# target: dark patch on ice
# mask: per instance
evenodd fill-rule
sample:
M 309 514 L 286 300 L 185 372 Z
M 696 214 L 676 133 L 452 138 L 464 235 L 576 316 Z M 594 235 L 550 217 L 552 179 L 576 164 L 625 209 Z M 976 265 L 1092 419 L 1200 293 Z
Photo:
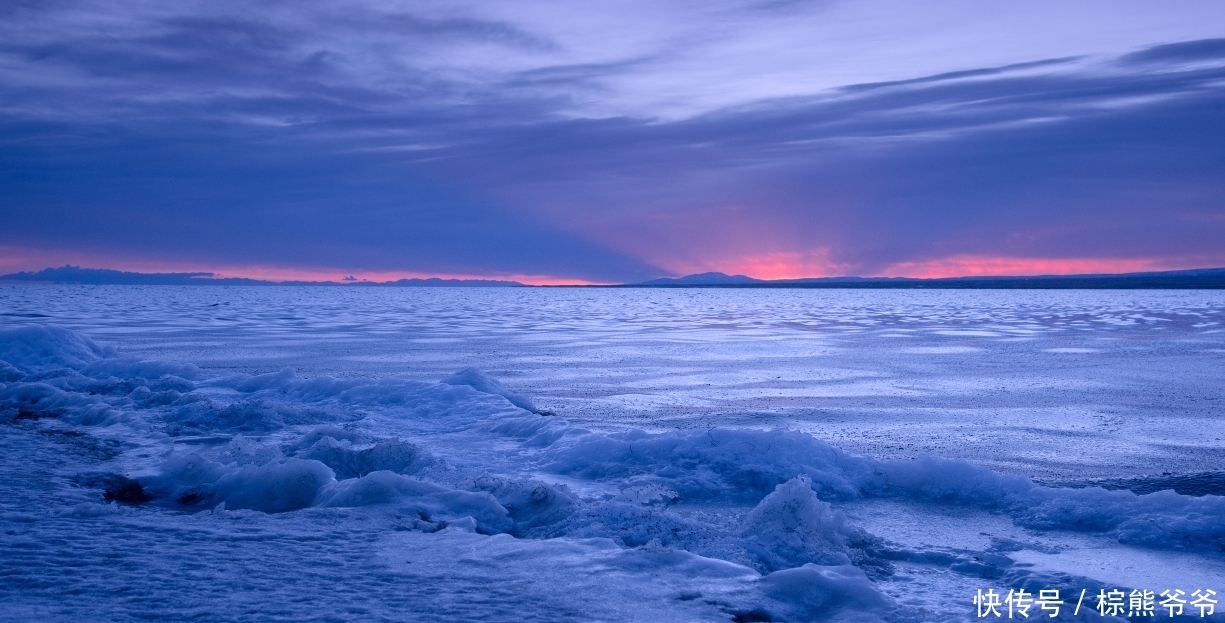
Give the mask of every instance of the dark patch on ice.
M 101 479 L 104 490 L 103 496 L 105 501 L 136 505 L 148 502 L 153 499 L 144 489 L 139 481 L 117 474 L 106 474 Z
M 37 431 L 41 435 L 47 437 L 57 443 L 70 446 L 74 449 L 84 454 L 90 455 L 103 461 L 110 460 L 121 454 L 121 442 L 111 439 L 99 439 L 90 435 L 77 431 L 48 428 Z
M 189 506 L 194 506 L 211 499 L 211 491 L 203 486 L 197 486 L 188 489 L 178 496 L 175 501 L 180 505 Z
M 1110 490 L 1128 490 L 1139 495 L 1144 495 L 1170 489 L 1179 494 L 1194 497 L 1202 497 L 1208 495 L 1225 496 L 1225 472 L 1201 472 L 1189 474 L 1166 474 L 1113 479 L 1106 479 L 1084 482 L 1069 482 L 1051 485 L 1074 488 L 1099 487 Z
M 59 418 L 63 413 L 56 410 L 40 410 L 24 408 L 18 408 L 17 412 L 13 418 L 14 421 L 24 421 Z
M 436 522 L 430 520 L 429 514 L 423 511 L 418 511 L 415 517 L 407 517 L 396 515 L 397 522 L 392 528 L 397 531 L 416 531 L 426 533 L 434 533 L 443 530 L 449 525 L 445 520 L 440 520 Z

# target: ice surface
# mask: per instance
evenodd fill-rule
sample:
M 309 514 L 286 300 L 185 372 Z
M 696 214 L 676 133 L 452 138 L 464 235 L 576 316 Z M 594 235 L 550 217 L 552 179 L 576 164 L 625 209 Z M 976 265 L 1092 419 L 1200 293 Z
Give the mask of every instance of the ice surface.
M 1047 481 L 1096 480 L 1219 470 L 1225 461 L 1218 407 L 1225 398 L 1219 372 L 1225 365 L 1225 295 L 1215 291 L 932 291 L 505 289 L 496 293 L 467 289 L 414 292 L 385 289 L 0 286 L 0 322 L 10 325 L 42 323 L 79 330 L 130 357 L 252 374 L 274 374 L 291 367 L 303 377 L 409 379 L 431 383 L 474 367 L 534 404 L 593 431 L 701 429 L 727 425 L 800 429 L 849 450 L 884 458 L 957 457 Z
M 1222 302 L 1162 295 L 1143 305 L 1112 300 L 1058 300 L 1040 309 L 982 309 L 981 300 L 908 302 L 858 311 L 846 302 L 798 324 L 794 300 L 753 316 L 712 305 L 711 293 L 656 292 L 652 311 L 639 300 L 616 322 L 565 320 L 565 297 L 538 301 L 551 309 L 530 311 L 516 293 L 397 294 L 422 307 L 479 295 L 504 307 L 503 319 L 539 317 L 516 327 L 448 325 L 467 307 L 457 306 L 430 331 L 391 330 L 361 318 L 333 319 L 331 328 L 307 323 L 298 336 L 271 320 L 268 306 L 230 306 L 232 327 L 212 328 L 118 316 L 115 289 L 27 288 L 0 292 L 16 312 L 35 305 L 50 317 L 71 306 L 79 315 L 56 326 L 17 321 L 0 326 L 0 576 L 0 614 L 20 620 L 732 620 L 847 621 L 970 620 L 975 589 L 1213 588 L 1225 589 L 1225 498 L 1123 485 L 1202 480 L 1219 471 L 1220 386 L 1204 382 L 1220 369 Z M 422 349 L 425 372 L 368 368 L 345 355 L 329 365 L 293 354 L 344 347 L 358 359 L 386 351 L 381 330 L 409 340 L 455 339 Z M 489 329 L 535 363 L 502 376 L 461 359 L 490 345 L 479 329 Z M 351 300 L 320 311 L 314 293 L 289 287 L 278 304 L 320 315 L 354 313 Z M 205 354 L 256 339 L 266 356 L 221 364 Z M 616 409 L 607 392 L 615 387 L 655 398 L 650 409 Z M 124 297 L 217 296 L 205 291 L 121 288 Z M 956 440 L 975 437 L 1004 457 L 980 462 Z M 1166 475 L 1144 476 L 1129 464 L 1149 455 Z M 702 317 L 702 327 L 677 324 L 677 305 Z M 1135 353 L 1182 365 L 1176 370 L 1146 366 Z M 1087 448 L 1086 456 L 1060 455 L 1060 448 Z M 1127 453 L 1093 451 L 1096 443 Z

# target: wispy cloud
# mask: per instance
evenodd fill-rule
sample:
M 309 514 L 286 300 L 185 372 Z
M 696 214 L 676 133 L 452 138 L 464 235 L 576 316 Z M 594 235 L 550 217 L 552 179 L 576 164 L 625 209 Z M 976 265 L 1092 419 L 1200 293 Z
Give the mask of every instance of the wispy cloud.
M 186 2 L 160 6 L 130 0 L 7 4 L 0 25 L 0 183 L 5 187 L 0 244 L 155 261 L 475 275 L 513 274 L 610 281 L 709 267 L 740 267 L 777 277 L 797 270 L 873 274 L 962 257 L 1137 262 L 1219 257 L 1224 193 L 1225 40 L 1204 37 L 1225 20 L 1219 3 L 1192 3 L 1177 20 L 1157 9 L 1113 12 L 1096 21 L 1079 12 L 1081 33 L 1052 28 L 1047 38 L 1021 37 L 1015 25 L 1040 23 L 1049 6 L 991 15 L 949 0 L 916 13 L 872 14 L 869 3 L 811 2 L 621 3 L 563 7 L 533 0 L 497 6 L 423 2 L 404 8 L 374 1 L 279 3 Z

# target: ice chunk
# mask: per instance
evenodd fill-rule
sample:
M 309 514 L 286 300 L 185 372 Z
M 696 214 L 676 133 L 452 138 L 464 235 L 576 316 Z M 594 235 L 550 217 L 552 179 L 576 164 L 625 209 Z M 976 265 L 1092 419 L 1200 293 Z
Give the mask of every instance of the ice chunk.
M 1164 491 L 1143 495 L 1124 490 L 1109 491 L 1099 487 L 1077 488 L 1059 488 L 1040 486 L 1020 476 L 1001 474 L 965 461 L 923 457 L 909 462 L 877 462 L 876 477 L 864 483 L 864 489 L 873 495 L 909 497 L 946 503 L 966 504 L 1005 511 L 1018 525 L 1043 530 L 1064 530 L 1109 533 L 1123 543 L 1160 548 L 1206 548 L 1219 551 L 1225 547 L 1225 497 L 1212 495 L 1195 497 Z
M 0 330 L 0 359 L 26 374 L 41 372 L 58 368 L 79 369 L 102 358 L 116 356 L 114 349 L 102 346 L 78 333 L 54 326 L 35 325 Z
M 92 518 L 123 514 L 125 509 L 121 507 L 115 502 L 110 502 L 105 504 L 101 504 L 92 502 L 83 502 L 62 513 L 62 515 L 67 516 L 86 518 Z
M 727 558 L 742 562 L 743 556 L 734 556 L 735 547 L 724 547 L 722 531 L 704 522 L 658 507 L 612 500 L 594 504 L 581 504 L 565 519 L 554 525 L 547 525 L 528 534 L 545 537 L 562 536 L 574 538 L 607 538 L 625 547 L 639 547 L 654 544 L 659 546 L 683 549 L 707 555 L 716 549 Z
M 972 503 L 981 507 L 992 508 L 1006 504 L 1009 497 L 1031 491 L 1036 486 L 1024 477 L 998 473 L 962 460 L 942 459 L 931 457 L 920 457 L 912 461 L 880 462 L 875 471 L 876 477 L 869 482 L 865 482 L 866 488 L 878 494 L 900 494 L 926 500 L 963 503 Z
M 291 368 L 286 368 L 277 372 L 251 376 L 242 380 L 235 384 L 235 388 L 239 391 L 249 393 L 263 390 L 284 388 L 293 381 L 296 377 L 295 371 Z
M 291 446 L 287 447 L 287 452 L 295 452 L 309 448 L 322 439 L 328 437 L 338 441 L 347 441 L 353 443 L 358 442 L 361 438 L 357 433 L 332 425 L 323 425 L 314 428 L 295 444 Z
M 79 392 L 67 392 L 42 382 L 26 383 L 16 382 L 0 386 L 0 417 L 7 420 L 26 419 L 59 418 L 69 423 L 81 425 L 94 425 L 114 422 L 121 420 L 123 416 L 108 405 L 99 397 Z
M 670 488 L 659 484 L 629 486 L 621 489 L 617 499 L 629 502 L 637 503 L 649 506 L 658 505 L 666 506 L 675 502 L 679 499 L 679 494 Z
M 160 476 L 150 479 L 148 483 L 160 490 L 161 495 L 167 495 L 170 491 L 176 492 L 203 484 L 216 482 L 226 471 L 222 464 L 209 460 L 197 453 L 172 455 L 164 464 Z
M 457 386 L 468 386 L 480 392 L 505 397 L 511 404 L 528 411 L 538 411 L 532 401 L 526 397 L 509 391 L 496 380 L 486 375 L 475 368 L 467 368 L 443 379 L 441 383 Z
M 516 530 L 522 532 L 561 521 L 571 515 L 578 506 L 578 499 L 565 485 L 553 485 L 536 480 L 519 480 L 489 475 L 485 475 L 473 481 L 472 488 L 490 493 L 508 510 L 516 525 Z
M 229 404 L 206 399 L 192 401 L 182 405 L 178 405 L 164 416 L 172 432 L 218 430 L 248 432 L 264 432 L 280 430 L 286 426 L 335 421 L 340 417 L 323 409 L 293 402 L 289 403 L 259 398 L 250 398 Z
M 161 379 L 169 377 L 174 377 L 185 380 L 194 380 L 203 376 L 203 372 L 196 365 L 124 358 L 107 358 L 92 362 L 80 369 L 81 374 L 98 379 L 104 379 L 111 377 L 122 379 Z
M 833 510 L 830 504 L 818 499 L 811 487 L 811 480 L 806 475 L 801 475 L 780 485 L 760 502 L 747 516 L 744 523 L 745 547 L 766 571 L 774 571 L 814 563 L 825 565 L 846 565 L 851 563 L 847 550 L 848 542 L 853 539 L 862 540 L 864 535 L 848 526 L 843 515 Z
M 852 565 L 823 566 L 809 563 L 801 567 L 774 572 L 760 580 L 766 595 L 782 604 L 784 620 L 809 621 L 822 621 L 836 619 L 860 622 L 869 622 L 889 619 L 893 609 L 889 603 L 874 587 L 863 571 Z
M 18 381 L 24 378 L 26 375 L 15 367 L 5 361 L 0 360 L 0 383 L 8 383 Z
M 313 503 L 323 487 L 335 481 L 333 471 L 321 462 L 294 458 L 278 458 L 261 464 L 253 463 L 225 465 L 195 453 L 187 455 L 175 455 L 168 460 L 159 476 L 143 479 L 149 491 L 160 497 L 167 498 L 180 505 L 212 507 L 223 501 L 229 509 L 248 509 L 271 513 L 284 512 L 308 507 Z
M 355 448 L 349 440 L 338 440 L 328 436 L 324 436 L 298 455 L 304 458 L 319 460 L 332 468 L 340 479 L 360 477 L 375 471 L 389 471 L 397 473 L 413 473 L 435 461 L 414 444 L 399 440 L 385 440 L 364 448 Z
M 362 477 L 337 482 L 319 495 L 318 505 L 329 507 L 352 507 L 394 503 L 401 514 L 415 514 L 423 520 L 431 522 L 452 522 L 465 518 L 472 518 L 479 531 L 488 534 L 507 532 L 513 524 L 508 512 L 489 493 L 455 490 L 386 471 L 376 471 Z
M 219 457 L 221 462 L 240 465 L 262 465 L 283 458 L 283 453 L 276 446 L 259 443 L 240 434 L 233 437 Z
M 731 429 L 718 428 L 699 432 L 674 432 L 653 434 L 640 431 L 610 434 L 585 433 L 561 436 L 550 449 L 548 469 L 553 472 L 595 479 L 614 479 L 644 475 L 666 484 L 684 499 L 713 499 L 721 496 L 746 497 L 757 502 L 776 487 L 799 474 L 808 476 L 821 495 L 834 499 L 849 499 L 859 497 L 861 483 L 870 481 L 875 467 L 870 460 L 840 451 L 807 434 L 791 431 Z
M 330 468 L 318 461 L 290 458 L 253 467 L 249 466 L 229 473 L 219 479 L 213 487 L 215 498 L 225 502 L 227 509 L 249 509 L 272 513 L 291 511 L 311 506 L 324 486 L 334 482 L 334 474 Z

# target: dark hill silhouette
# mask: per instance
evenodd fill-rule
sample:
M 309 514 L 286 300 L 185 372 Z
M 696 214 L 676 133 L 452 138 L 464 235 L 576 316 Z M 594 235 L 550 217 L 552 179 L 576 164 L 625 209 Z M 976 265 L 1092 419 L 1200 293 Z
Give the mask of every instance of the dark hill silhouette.
M 925 279 L 915 278 L 861 277 L 839 277 L 769 280 L 760 280 L 741 275 L 731 276 L 721 273 L 703 273 L 677 278 L 658 279 L 636 284 L 629 284 L 625 287 L 702 288 L 854 288 L 899 289 L 1225 289 L 1225 268 L 1173 271 L 1111 274 L 1020 276 L 981 276 Z
M 94 285 L 226 285 L 257 286 L 276 285 L 357 286 L 424 287 L 516 287 L 524 284 L 512 281 L 441 279 L 436 277 L 425 279 L 414 278 L 388 282 L 358 281 L 347 277 L 343 282 L 316 281 L 290 281 L 280 282 L 243 278 L 218 278 L 213 273 L 203 272 L 171 273 L 142 273 L 103 269 L 84 268 L 67 265 L 59 268 L 49 268 L 34 272 L 21 272 L 0 276 L 0 282 L 63 283 Z

